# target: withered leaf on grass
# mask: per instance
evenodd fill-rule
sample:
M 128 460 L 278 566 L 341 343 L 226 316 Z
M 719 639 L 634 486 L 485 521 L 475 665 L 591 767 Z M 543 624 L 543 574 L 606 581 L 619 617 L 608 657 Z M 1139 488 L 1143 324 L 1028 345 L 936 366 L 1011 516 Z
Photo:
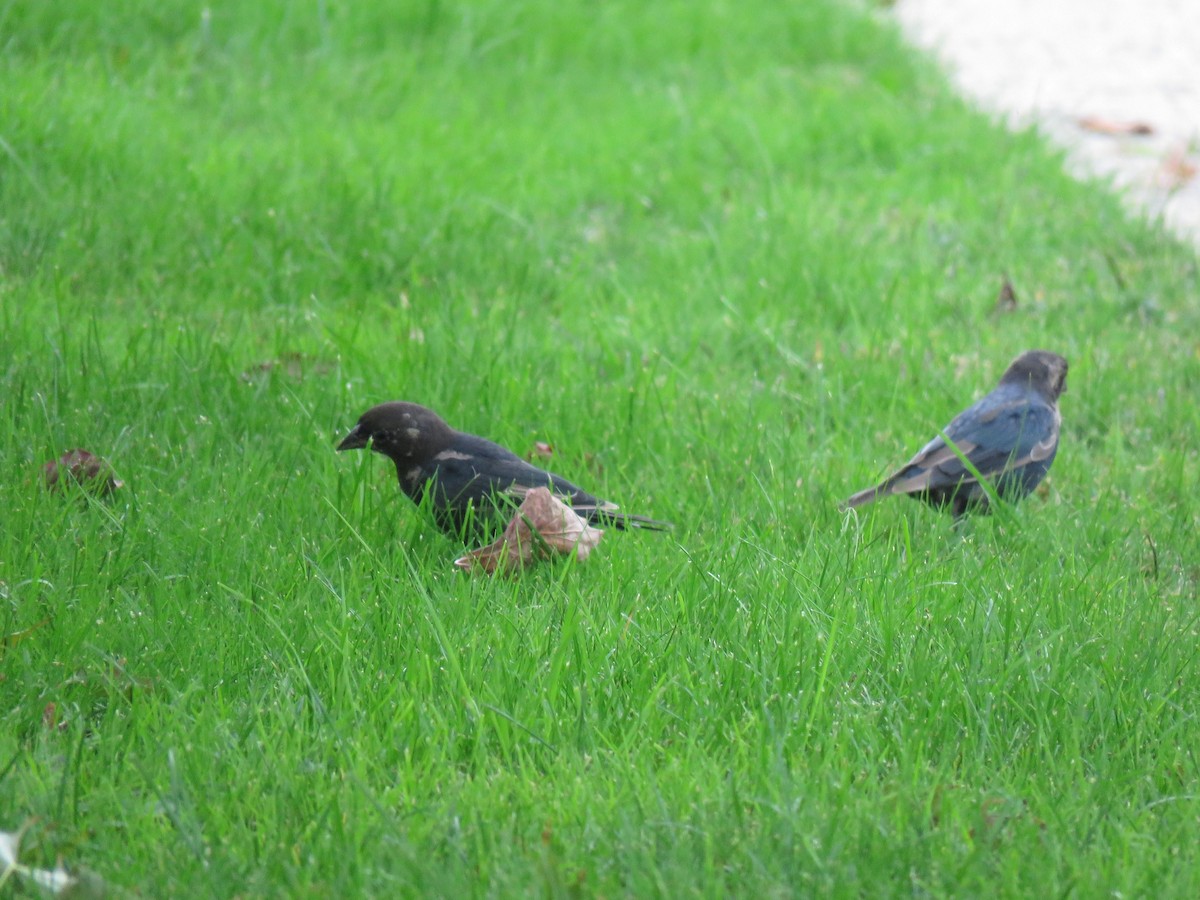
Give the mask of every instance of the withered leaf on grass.
M 103 495 L 109 494 L 124 486 L 124 482 L 116 477 L 110 463 L 86 450 L 77 448 L 66 452 L 56 460 L 49 461 L 42 466 L 43 475 L 47 488 L 51 490 L 62 490 L 67 484 L 74 483 L 92 492 Z
M 486 546 L 472 551 L 455 561 L 455 565 L 467 571 L 480 570 L 488 574 L 514 572 L 556 555 L 574 555 L 582 562 L 600 541 L 603 530 L 592 527 L 572 509 L 551 493 L 546 487 L 529 490 L 499 539 Z
M 1135 136 L 1147 136 L 1155 133 L 1154 127 L 1148 123 L 1135 120 L 1131 121 L 1108 119 L 1092 116 L 1078 118 L 1077 124 L 1084 130 L 1103 135 L 1116 136 L 1130 135 Z
M 1161 166 L 1160 180 L 1164 187 L 1171 189 L 1177 189 L 1185 185 L 1197 175 L 1198 169 L 1197 162 L 1190 158 L 1185 148 L 1175 147 L 1163 158 Z
M 1009 278 L 1005 276 L 994 307 L 994 313 L 999 314 L 1003 314 L 1011 312 L 1017 309 L 1018 303 L 1014 288 Z
M 293 351 L 285 353 L 277 358 L 265 360 L 255 364 L 241 373 L 242 380 L 249 382 L 274 371 L 295 379 L 301 379 L 307 374 L 324 375 L 332 370 L 332 365 L 326 361 Z

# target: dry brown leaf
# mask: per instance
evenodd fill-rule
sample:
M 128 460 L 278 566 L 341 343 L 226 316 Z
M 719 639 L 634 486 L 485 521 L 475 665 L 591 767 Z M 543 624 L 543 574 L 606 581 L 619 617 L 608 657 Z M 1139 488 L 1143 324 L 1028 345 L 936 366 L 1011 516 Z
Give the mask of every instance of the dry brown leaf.
M 592 527 L 570 507 L 543 486 L 528 492 L 499 539 L 486 546 L 472 551 L 454 561 L 455 565 L 467 571 L 481 571 L 487 574 L 514 572 L 556 555 L 574 555 L 582 562 L 600 541 L 603 530 Z
M 73 482 L 90 491 L 104 495 L 124 486 L 124 482 L 116 478 L 110 465 L 103 459 L 84 449 L 73 449 L 66 452 L 56 460 L 49 461 L 42 467 L 43 475 L 47 488 L 53 491 L 62 489 L 66 483 Z
M 295 379 L 301 379 L 307 374 L 323 375 L 332 370 L 332 364 L 298 352 L 287 352 L 275 359 L 270 359 L 255 364 L 241 373 L 242 380 L 249 382 L 274 371 Z
M 1148 136 L 1155 133 L 1153 126 L 1145 122 L 1137 121 L 1123 121 L 1093 117 L 1082 117 L 1076 121 L 1080 128 L 1094 133 L 1111 136 Z
M 1016 310 L 1018 303 L 1014 288 L 1007 275 L 1004 279 L 995 304 L 994 312 L 998 314 L 1008 313 Z
M 1196 161 L 1190 158 L 1184 148 L 1175 147 L 1163 158 L 1161 167 L 1162 175 L 1162 180 L 1167 188 L 1178 188 L 1190 181 L 1197 175 L 1198 168 Z

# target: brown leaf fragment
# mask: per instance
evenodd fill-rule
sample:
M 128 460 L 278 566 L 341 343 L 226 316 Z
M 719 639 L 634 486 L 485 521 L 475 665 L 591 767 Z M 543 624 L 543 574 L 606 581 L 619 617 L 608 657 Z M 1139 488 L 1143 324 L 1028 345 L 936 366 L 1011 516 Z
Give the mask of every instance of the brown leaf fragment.
M 327 374 L 332 368 L 330 363 L 302 353 L 292 351 L 284 353 L 277 358 L 262 361 L 251 366 L 241 373 L 242 380 L 249 382 L 274 371 L 294 379 L 302 379 L 306 374 L 319 375 Z
M 109 463 L 105 460 L 84 449 L 73 449 L 66 452 L 56 460 L 45 463 L 42 468 L 46 487 L 52 491 L 62 489 L 66 484 L 74 483 L 92 492 L 102 495 L 107 495 L 124 486 L 124 482 L 116 477 Z
M 574 555 L 582 562 L 600 541 L 603 531 L 591 526 L 573 510 L 546 488 L 540 487 L 527 492 L 521 504 L 499 538 L 487 546 L 472 551 L 454 561 L 456 566 L 467 571 L 481 571 L 487 574 L 515 572 L 557 555 Z
M 1077 125 L 1084 130 L 1099 134 L 1111 136 L 1149 136 L 1155 133 L 1154 127 L 1148 123 L 1141 121 L 1124 121 L 1092 116 L 1078 118 Z
M 1017 309 L 1018 303 L 1014 288 L 1009 278 L 1005 276 L 994 307 L 995 314 L 1004 314 L 1012 312 Z
M 1163 159 L 1161 165 L 1161 180 L 1167 189 L 1177 189 L 1185 185 L 1197 175 L 1198 167 L 1196 161 L 1189 157 L 1186 149 L 1175 146 Z

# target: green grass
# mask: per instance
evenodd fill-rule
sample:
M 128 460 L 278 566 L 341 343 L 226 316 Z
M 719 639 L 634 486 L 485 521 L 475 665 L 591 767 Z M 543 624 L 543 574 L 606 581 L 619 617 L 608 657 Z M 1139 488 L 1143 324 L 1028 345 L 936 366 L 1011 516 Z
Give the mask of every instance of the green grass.
M 1103 189 L 1071 182 L 1036 135 L 1005 133 L 965 108 L 885 24 L 836 3 L 659 2 L 97 3 L 15 1 L 0 7 L 0 804 L 0 831 L 29 824 L 23 861 L 87 867 L 119 890 L 150 896 L 1196 896 L 1200 893 L 1197 461 L 1200 308 L 1196 253 L 1126 216 Z M 636 512 L 677 522 L 673 535 L 610 533 L 591 560 L 492 582 L 452 571 L 459 551 L 401 496 L 385 459 L 331 450 L 364 408 L 386 399 L 412 399 L 521 452 L 548 440 L 555 470 Z M 947 516 L 899 499 L 846 516 L 836 503 L 904 459 L 994 380 L 1020 350 L 1056 349 L 1072 361 L 1062 444 L 1047 492 L 957 532 Z M 38 466 L 74 446 L 108 457 L 127 485 L 108 501 L 47 494 Z M 1016 313 L 992 315 L 1005 272 L 1019 294 Z

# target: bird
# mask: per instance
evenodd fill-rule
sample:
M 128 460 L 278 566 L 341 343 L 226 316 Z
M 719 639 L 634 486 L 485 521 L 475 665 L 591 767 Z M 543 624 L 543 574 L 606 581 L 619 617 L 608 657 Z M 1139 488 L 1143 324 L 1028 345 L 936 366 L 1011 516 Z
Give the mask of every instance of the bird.
M 963 455 L 983 478 L 992 483 L 997 495 L 1011 502 L 1028 495 L 1043 480 L 1055 458 L 1058 448 L 1061 420 L 1057 399 L 1066 391 L 1067 359 L 1051 351 L 1033 350 L 1020 354 L 1005 371 L 997 387 L 955 418 L 902 468 L 874 487 L 856 493 L 843 503 L 843 509 L 858 507 L 892 494 L 906 494 L 940 508 L 949 506 L 956 520 L 970 510 L 989 511 L 989 495 L 959 456 Z
M 366 448 L 389 457 L 395 464 L 401 489 L 415 503 L 429 502 L 436 524 L 451 537 L 477 537 L 502 525 L 506 513 L 510 515 L 530 489 L 546 486 L 589 523 L 623 530 L 634 528 L 665 532 L 673 527 L 670 523 L 621 512 L 615 504 L 602 500 L 567 480 L 534 466 L 502 446 L 487 439 L 451 428 L 436 412 L 415 403 L 394 400 L 368 409 L 336 447 L 337 452 Z

